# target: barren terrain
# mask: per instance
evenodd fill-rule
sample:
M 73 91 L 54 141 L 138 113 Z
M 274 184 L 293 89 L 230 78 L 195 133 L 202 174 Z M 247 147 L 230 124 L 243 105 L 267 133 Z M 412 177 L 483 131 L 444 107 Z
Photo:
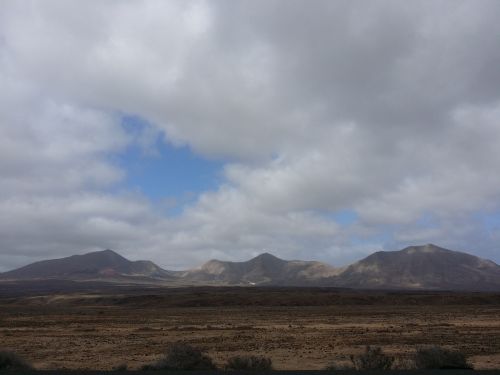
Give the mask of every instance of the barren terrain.
M 276 369 L 321 369 L 333 361 L 348 361 L 349 355 L 361 351 L 365 345 L 381 345 L 385 351 L 401 357 L 408 356 L 416 346 L 434 344 L 459 349 L 468 354 L 476 369 L 500 368 L 500 295 L 485 294 L 349 292 L 329 289 L 279 288 L 213 288 L 153 289 L 123 288 L 98 290 L 93 286 L 71 291 L 61 287 L 44 290 L 40 285 L 15 289 L 12 285 L 0 285 L 0 344 L 5 349 L 13 350 L 30 361 L 39 369 L 111 369 L 125 362 L 132 370 L 157 359 L 170 343 L 181 340 L 205 349 L 220 365 L 232 355 L 248 353 L 270 356 Z

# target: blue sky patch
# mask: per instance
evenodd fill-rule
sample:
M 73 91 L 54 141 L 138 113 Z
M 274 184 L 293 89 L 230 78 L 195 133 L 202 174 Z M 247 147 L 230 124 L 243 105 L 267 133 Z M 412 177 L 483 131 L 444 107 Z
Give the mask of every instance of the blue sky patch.
M 140 192 L 153 201 L 170 199 L 178 204 L 185 204 L 191 202 L 202 192 L 216 189 L 220 182 L 223 163 L 219 160 L 210 160 L 197 155 L 187 146 L 175 146 L 165 141 L 164 133 L 153 132 L 151 127 L 146 121 L 134 116 L 125 116 L 123 120 L 123 126 L 126 130 L 135 140 L 126 151 L 114 157 L 115 162 L 126 171 L 126 178 L 121 187 Z
M 346 210 L 341 210 L 334 212 L 325 212 L 322 216 L 328 219 L 333 220 L 338 224 L 344 226 L 348 226 L 355 223 L 358 219 L 359 217 L 357 213 L 353 210 L 345 209 Z

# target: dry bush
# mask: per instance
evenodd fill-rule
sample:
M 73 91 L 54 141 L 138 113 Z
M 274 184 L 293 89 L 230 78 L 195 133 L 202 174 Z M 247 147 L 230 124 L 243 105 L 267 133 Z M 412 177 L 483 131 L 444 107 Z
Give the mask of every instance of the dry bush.
M 265 371 L 272 370 L 272 361 L 270 358 L 262 356 L 244 355 L 240 356 L 236 356 L 229 358 L 225 367 L 226 370 L 232 370 L 255 371 Z
M 386 370 L 390 369 L 394 361 L 394 358 L 386 355 L 382 351 L 381 347 L 374 347 L 366 346 L 364 353 L 354 356 L 354 355 L 350 357 L 353 365 L 356 370 Z
M 392 367 L 390 368 L 393 370 L 415 370 L 416 368 L 415 362 L 413 358 L 401 357 L 397 357 L 393 363 Z
M 325 369 L 327 371 L 338 371 L 353 370 L 352 364 L 344 362 L 332 362 L 332 363 L 328 365 Z
M 31 365 L 26 361 L 13 352 L 7 351 L 0 351 L 0 370 L 15 370 L 26 369 L 24 370 L 32 369 Z
M 114 369 L 111 370 L 119 372 L 123 371 L 127 371 L 128 369 L 128 365 L 125 363 L 121 363 L 123 364 L 120 364 L 112 368 Z
M 179 342 L 173 344 L 168 350 L 165 356 L 155 363 L 149 365 L 143 366 L 142 370 L 215 370 L 216 367 L 211 358 L 206 355 L 200 350 L 184 343 Z
M 436 346 L 418 348 L 415 355 L 415 364 L 417 369 L 472 369 L 472 366 L 467 361 L 465 354 L 457 350 L 451 350 Z

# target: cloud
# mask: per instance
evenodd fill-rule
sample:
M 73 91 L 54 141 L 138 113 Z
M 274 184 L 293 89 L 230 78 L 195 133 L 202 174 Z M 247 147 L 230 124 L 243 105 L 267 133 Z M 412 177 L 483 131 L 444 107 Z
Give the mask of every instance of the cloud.
M 397 1 L 287 1 L 286 7 L 282 1 L 135 1 L 83 2 L 50 0 L 43 3 L 4 1 L 0 6 L 0 215 L 2 222 L 2 259 L 70 254 L 77 249 L 113 247 L 134 258 L 151 258 L 168 267 L 191 266 L 212 256 L 238 260 L 265 249 L 286 257 L 318 258 L 341 263 L 378 249 L 431 241 L 499 259 L 493 249 L 496 233 L 486 235 L 477 213 L 498 213 L 500 180 L 496 171 L 499 152 L 500 76 L 496 73 L 500 62 L 500 25 L 495 18 L 500 6 L 496 1 L 424 1 L 410 4 Z M 128 172 L 111 161 L 134 143 L 147 149 L 149 136 L 160 134 L 172 145 L 186 145 L 200 156 L 224 160 L 222 184 L 214 191 L 204 192 L 177 217 L 169 217 L 145 197 L 115 188 Z M 146 133 L 134 134 L 122 126 L 123 117 L 133 115 L 151 124 Z M 335 212 L 354 211 L 357 221 L 346 225 L 335 221 Z

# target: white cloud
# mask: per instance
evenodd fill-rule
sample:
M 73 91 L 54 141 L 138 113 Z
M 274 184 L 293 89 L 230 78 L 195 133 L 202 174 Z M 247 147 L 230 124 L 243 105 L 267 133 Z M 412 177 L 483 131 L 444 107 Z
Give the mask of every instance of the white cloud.
M 410 4 L 397 1 L 314 1 L 235 1 L 125 1 L 87 2 L 54 0 L 46 1 L 3 1 L 0 8 L 0 203 L 2 259 L 21 259 L 71 253 L 79 249 L 114 247 L 135 258 L 152 258 L 166 266 L 191 266 L 209 257 L 244 258 L 264 248 L 283 256 L 345 261 L 379 248 L 431 241 L 494 257 L 495 233 L 484 236 L 484 227 L 473 217 L 479 212 L 499 212 L 497 163 L 500 158 L 500 76 L 496 73 L 500 62 L 500 25 L 495 18 L 500 6 L 497 1 L 425 1 Z M 202 156 L 225 158 L 224 179 L 217 191 L 205 192 L 178 217 L 166 217 L 144 197 L 110 190 L 127 172 L 112 163 L 110 156 L 137 142 L 147 151 L 153 135 L 164 132 L 167 142 L 187 145 Z M 128 134 L 120 124 L 122 113 L 144 117 L 153 127 L 142 134 Z M 337 224 L 331 216 L 342 210 L 355 211 L 359 220 L 351 225 Z M 436 218 L 430 226 L 418 226 L 426 214 Z

